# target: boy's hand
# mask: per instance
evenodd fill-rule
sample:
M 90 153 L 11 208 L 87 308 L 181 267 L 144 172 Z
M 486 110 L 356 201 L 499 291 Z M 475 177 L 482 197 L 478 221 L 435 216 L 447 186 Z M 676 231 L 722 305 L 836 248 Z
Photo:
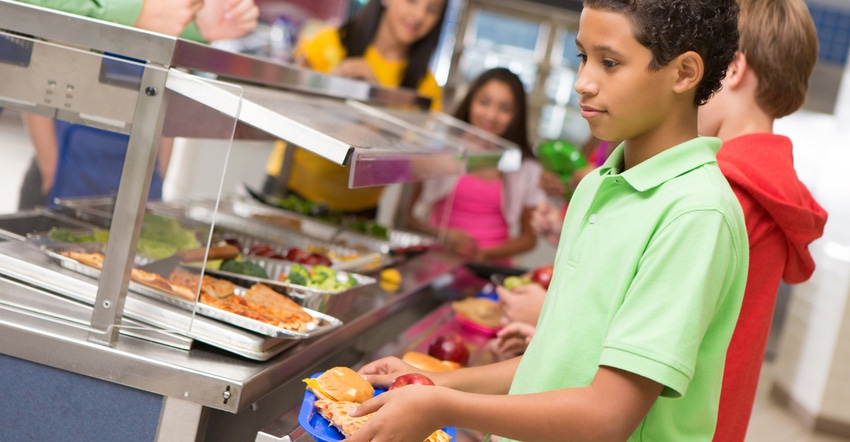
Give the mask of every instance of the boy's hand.
M 436 386 L 409 385 L 385 393 L 368 400 L 349 414 L 354 417 L 363 416 L 370 413 L 375 413 L 354 435 L 346 439 L 345 442 L 371 442 L 414 441 L 424 440 L 433 432 L 440 427 L 438 411 L 445 400 L 447 394 L 451 394 L 451 390 Z
M 497 286 L 496 289 L 501 307 L 508 322 L 520 322 L 532 325 L 537 323 L 542 307 L 543 302 L 547 291 L 540 285 L 535 283 L 531 283 L 516 287 L 510 290 L 502 286 Z
M 204 5 L 204 0 L 145 0 L 142 5 L 142 9 L 133 27 L 172 36 L 177 36 L 182 32 Z
M 534 325 L 517 322 L 513 322 L 500 329 L 496 337 L 488 343 L 492 352 L 501 360 L 509 359 L 523 354 L 527 348 L 529 343 L 535 332 L 536 328 Z
M 391 356 L 376 360 L 362 367 L 358 372 L 362 376 L 375 387 L 386 388 L 390 385 L 395 378 L 404 374 L 413 373 L 424 373 L 396 357 Z
M 216 41 L 241 37 L 254 29 L 257 25 L 259 14 L 259 9 L 253 0 L 205 0 L 204 6 L 195 17 L 195 22 L 201 35 L 208 41 Z
M 563 223 L 563 218 L 560 212 L 556 207 L 545 201 L 538 204 L 532 213 L 530 221 L 531 227 L 535 234 L 543 237 L 552 244 L 557 245 L 559 240 Z

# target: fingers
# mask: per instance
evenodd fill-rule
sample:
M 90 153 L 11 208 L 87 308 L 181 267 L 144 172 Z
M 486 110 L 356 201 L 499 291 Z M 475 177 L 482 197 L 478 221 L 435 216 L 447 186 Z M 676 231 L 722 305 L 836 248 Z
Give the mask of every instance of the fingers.
M 358 407 L 350 412 L 349 415 L 353 417 L 358 417 L 366 415 L 375 412 L 381 408 L 386 402 L 389 395 L 385 394 L 378 395 L 364 402 Z

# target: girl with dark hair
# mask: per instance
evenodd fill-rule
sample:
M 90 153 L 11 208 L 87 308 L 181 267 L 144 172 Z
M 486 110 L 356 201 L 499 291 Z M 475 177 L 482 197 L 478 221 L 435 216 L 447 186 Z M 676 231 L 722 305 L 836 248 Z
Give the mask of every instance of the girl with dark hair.
M 536 239 L 529 222 L 534 207 L 545 197 L 538 185 L 542 169 L 534 157 L 528 140 L 526 118 L 526 98 L 522 83 L 516 75 L 503 67 L 485 71 L 472 84 L 455 112 L 457 118 L 515 143 L 520 147 L 523 159 L 520 171 L 503 173 L 496 169 L 476 170 L 453 180 L 440 179 L 426 181 L 415 188 L 407 217 L 408 225 L 413 229 L 439 237 L 447 249 L 477 262 L 487 262 L 510 265 L 511 257 L 535 248 Z M 428 220 L 420 219 L 413 214 L 424 207 L 428 214 Z
M 432 99 L 432 109 L 441 110 L 441 88 L 428 70 L 428 64 L 438 42 L 447 0 L 372 0 L 339 29 L 328 28 L 301 42 L 295 52 L 296 63 L 320 72 L 368 81 L 386 87 L 403 87 L 417 90 L 419 94 Z M 297 149 L 294 156 L 294 164 L 287 185 L 289 192 L 311 201 L 323 204 L 333 210 L 374 216 L 383 187 L 348 189 L 349 168 L 343 168 L 303 149 Z M 266 170 L 268 177 L 265 193 L 274 193 L 274 187 L 282 162 L 285 144 L 279 141 L 267 164 Z

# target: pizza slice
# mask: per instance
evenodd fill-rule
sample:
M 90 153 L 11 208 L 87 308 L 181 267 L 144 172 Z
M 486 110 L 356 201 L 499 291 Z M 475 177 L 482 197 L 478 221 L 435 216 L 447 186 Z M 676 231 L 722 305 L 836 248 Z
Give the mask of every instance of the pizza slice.
M 308 313 L 298 304 L 286 296 L 277 292 L 271 288 L 263 284 L 258 283 L 252 286 L 244 295 L 245 299 L 252 305 L 275 316 L 283 318 L 292 318 L 305 323 L 316 322 L 318 320 Z
M 104 254 L 97 252 L 85 252 L 69 250 L 69 251 L 58 252 L 61 255 L 77 261 L 83 264 L 94 268 L 101 269 L 103 268 L 104 260 Z
M 200 274 L 177 268 L 170 274 L 169 281 L 174 285 L 178 285 L 187 288 L 194 293 L 196 293 L 200 284 L 201 291 L 217 298 L 225 298 L 234 293 L 235 286 L 232 282 L 205 275 L 201 279 Z
M 363 425 L 373 414 L 369 414 L 361 417 L 353 417 L 349 415 L 349 412 L 361 405 L 355 402 L 341 401 L 335 401 L 324 399 L 316 399 L 314 405 L 320 415 L 326 419 L 345 436 L 349 437 L 362 427 Z M 451 436 L 442 430 L 437 430 L 428 437 L 424 442 L 450 442 Z

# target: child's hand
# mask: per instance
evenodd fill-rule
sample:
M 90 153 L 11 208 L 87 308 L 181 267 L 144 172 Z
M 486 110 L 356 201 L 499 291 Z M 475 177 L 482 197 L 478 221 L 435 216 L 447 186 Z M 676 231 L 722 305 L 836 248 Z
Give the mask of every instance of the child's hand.
M 479 249 L 477 241 L 465 232 L 459 229 L 449 229 L 446 234 L 445 243 L 446 249 L 461 256 L 474 260 L 478 253 Z
M 556 207 L 545 201 L 538 204 L 532 213 L 530 221 L 531 227 L 535 234 L 543 237 L 551 243 L 557 245 L 560 235 L 563 223 L 563 219 L 560 212 Z
M 205 0 L 204 6 L 195 17 L 195 22 L 201 35 L 208 41 L 216 41 L 241 37 L 256 28 L 259 15 L 259 9 L 253 0 Z
M 134 26 L 138 28 L 173 36 L 178 36 L 204 6 L 203 0 L 147 0 L 142 3 L 142 8 Z
M 526 323 L 514 322 L 505 326 L 498 332 L 496 337 L 490 342 L 492 343 L 491 350 L 502 360 L 510 359 L 524 353 L 529 343 L 535 332 L 535 326 Z
M 551 196 L 563 197 L 566 193 L 566 188 L 559 175 L 553 172 L 544 171 L 541 175 L 539 183 L 540 188 L 548 195 Z
M 385 357 L 372 362 L 362 367 L 357 373 L 361 375 L 374 386 L 384 388 L 388 387 L 395 378 L 401 375 L 414 372 L 423 373 L 417 369 L 396 357 Z
M 516 287 L 512 290 L 507 289 L 501 285 L 496 287 L 497 294 L 507 322 L 520 322 L 532 325 L 536 324 L 542 309 L 542 305 L 547 291 L 540 285 L 535 283 L 531 283 Z
M 377 79 L 373 71 L 363 57 L 351 57 L 343 60 L 332 72 L 333 75 L 362 80 L 372 83 L 377 84 Z
M 452 390 L 436 386 L 409 385 L 384 393 L 366 401 L 355 410 L 349 414 L 354 417 L 363 416 L 370 413 L 375 413 L 354 435 L 344 440 L 347 442 L 392 441 L 415 441 L 424 440 L 432 433 L 440 427 L 438 411 L 442 404 L 446 403 L 446 395 L 451 394 Z

